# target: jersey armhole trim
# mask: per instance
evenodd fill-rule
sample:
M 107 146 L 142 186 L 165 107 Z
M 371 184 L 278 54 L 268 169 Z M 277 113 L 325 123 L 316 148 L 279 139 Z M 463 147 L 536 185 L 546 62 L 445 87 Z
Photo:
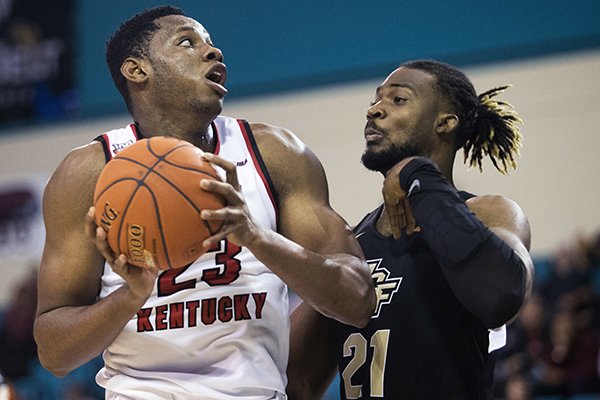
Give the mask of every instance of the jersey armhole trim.
M 238 119 L 237 121 L 239 125 L 248 149 L 257 170 L 264 184 L 275 211 L 277 227 L 279 227 L 279 213 L 276 198 L 276 191 L 263 159 L 261 155 L 250 127 L 247 121 Z

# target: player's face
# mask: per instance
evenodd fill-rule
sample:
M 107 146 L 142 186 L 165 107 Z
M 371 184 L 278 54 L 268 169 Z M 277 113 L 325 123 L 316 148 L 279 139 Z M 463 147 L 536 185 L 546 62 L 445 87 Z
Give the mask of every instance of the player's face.
M 226 66 L 222 63 L 223 56 L 220 50 L 214 46 L 206 29 L 198 22 L 188 17 L 172 15 L 160 18 L 155 22 L 160 26 L 152 37 L 149 54 L 157 97 L 161 97 L 165 106 L 171 105 L 184 108 L 191 106 L 193 110 L 215 114 L 221 113 L 223 99 L 228 90 L 224 87 L 226 77 Z
M 376 90 L 375 100 L 367 110 L 367 122 L 364 132 L 366 143 L 366 150 L 362 157 L 363 164 L 369 169 L 384 173 L 398 162 L 407 157 L 414 156 L 430 156 L 432 152 L 433 141 L 437 111 L 437 103 L 434 88 L 435 77 L 421 70 L 411 69 L 401 67 L 390 74 Z

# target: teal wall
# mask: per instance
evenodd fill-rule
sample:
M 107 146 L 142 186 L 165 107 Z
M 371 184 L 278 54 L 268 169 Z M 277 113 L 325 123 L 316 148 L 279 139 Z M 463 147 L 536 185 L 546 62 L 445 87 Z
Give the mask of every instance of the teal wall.
M 229 98 L 286 90 L 295 90 L 313 86 L 382 76 L 403 60 L 415 58 L 435 58 L 461 66 L 527 57 L 596 47 L 600 47 L 600 1 L 589 0 L 549 1 L 532 0 L 478 1 L 425 0 L 411 1 L 324 0 L 316 1 L 259 1 L 235 0 L 175 1 L 171 2 L 205 25 L 217 46 L 223 50 L 229 71 L 228 78 Z M 116 0 L 79 0 L 76 9 L 77 32 L 75 36 L 76 74 L 84 116 L 124 111 L 124 106 L 110 79 L 104 60 L 104 42 L 121 21 L 143 8 L 166 3 L 162 1 Z

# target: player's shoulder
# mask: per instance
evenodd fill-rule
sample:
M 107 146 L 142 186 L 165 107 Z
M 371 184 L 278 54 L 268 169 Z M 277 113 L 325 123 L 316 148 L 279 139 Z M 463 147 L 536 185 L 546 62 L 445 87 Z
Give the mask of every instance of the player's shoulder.
M 279 193 L 287 192 L 289 193 L 304 190 L 323 190 L 317 186 L 323 184 L 326 180 L 323 168 L 317 156 L 289 129 L 264 123 L 250 123 L 251 128 L 261 155 Z
M 82 146 L 76 147 L 72 149 L 68 152 L 59 166 L 59 169 L 62 169 L 66 171 L 80 172 L 88 168 L 100 171 L 104 166 L 106 162 L 105 160 L 104 151 L 101 143 L 97 141 L 93 141 Z
M 530 233 L 530 229 L 528 219 L 523 209 L 513 200 L 505 196 L 499 195 L 484 195 L 480 196 L 476 196 L 466 201 L 468 207 L 485 225 L 492 227 L 512 227 L 512 230 L 521 232 L 522 237 L 529 237 Z
M 523 212 L 521 208 L 516 201 L 506 196 L 495 194 L 486 194 L 484 195 L 476 195 L 466 200 L 466 203 L 470 209 L 487 210 L 499 210 L 517 212 Z
M 283 127 L 261 122 L 254 122 L 249 124 L 256 140 L 260 147 L 273 147 L 278 149 L 281 151 L 302 151 L 305 147 L 304 143 L 289 129 Z
M 67 153 L 52 175 L 47 186 L 47 190 L 56 187 L 63 191 L 71 189 L 75 191 L 81 190 L 85 188 L 93 187 L 97 179 L 105 164 L 105 158 L 103 149 L 101 143 L 93 141 L 85 145 L 74 148 Z
M 261 154 L 268 166 L 277 167 L 286 167 L 292 164 L 299 171 L 305 168 L 320 167 L 320 162 L 311 150 L 303 143 L 299 137 L 290 130 L 279 126 L 262 123 L 251 123 L 250 126 Z

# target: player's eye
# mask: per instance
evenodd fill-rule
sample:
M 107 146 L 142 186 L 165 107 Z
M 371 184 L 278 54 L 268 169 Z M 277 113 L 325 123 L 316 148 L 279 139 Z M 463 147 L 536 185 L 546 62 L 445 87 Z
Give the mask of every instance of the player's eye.
M 403 103 L 407 101 L 407 99 L 399 96 L 397 96 L 393 98 L 394 103 L 400 104 L 398 103 Z
M 193 47 L 193 43 L 192 43 L 191 39 L 187 38 L 183 38 L 185 39 L 180 40 L 179 45 L 186 47 Z

